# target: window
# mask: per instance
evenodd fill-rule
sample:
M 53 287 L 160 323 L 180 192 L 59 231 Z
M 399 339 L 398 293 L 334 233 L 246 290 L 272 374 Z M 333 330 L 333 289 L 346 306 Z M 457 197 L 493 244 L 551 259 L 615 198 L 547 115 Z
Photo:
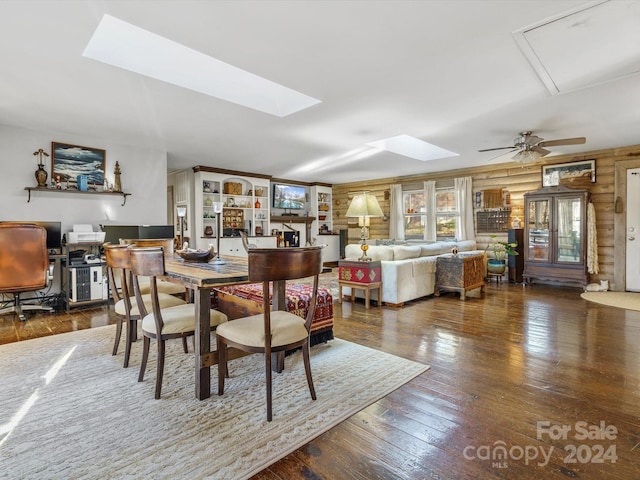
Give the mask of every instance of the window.
M 412 191 L 403 192 L 404 218 L 405 239 L 424 239 L 426 220 L 426 208 L 424 191 L 420 190 Z
M 455 239 L 456 233 L 456 223 L 459 219 L 459 210 L 458 212 L 455 190 L 452 188 L 436 189 L 436 211 L 435 215 L 436 227 L 436 240 Z
M 456 225 L 460 217 L 457 204 L 455 191 L 453 187 L 436 189 L 435 208 L 435 212 L 426 212 L 425 190 L 413 190 L 403 192 L 404 220 L 405 239 L 424 239 L 427 222 L 435 222 L 436 240 L 448 240 L 455 239 Z

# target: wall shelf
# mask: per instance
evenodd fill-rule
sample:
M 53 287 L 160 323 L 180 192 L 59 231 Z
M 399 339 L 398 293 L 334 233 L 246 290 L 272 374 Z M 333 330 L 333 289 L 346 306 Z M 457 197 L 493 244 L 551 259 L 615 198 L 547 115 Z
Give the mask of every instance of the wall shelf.
M 129 193 L 121 192 L 109 192 L 91 191 L 69 190 L 61 190 L 49 188 L 39 187 L 27 187 L 23 188 L 28 192 L 28 198 L 27 203 L 29 203 L 31 199 L 31 192 L 44 192 L 58 194 L 62 193 L 71 194 L 98 195 L 111 195 L 122 196 L 123 200 L 122 206 L 126 205 L 126 197 L 132 194 Z

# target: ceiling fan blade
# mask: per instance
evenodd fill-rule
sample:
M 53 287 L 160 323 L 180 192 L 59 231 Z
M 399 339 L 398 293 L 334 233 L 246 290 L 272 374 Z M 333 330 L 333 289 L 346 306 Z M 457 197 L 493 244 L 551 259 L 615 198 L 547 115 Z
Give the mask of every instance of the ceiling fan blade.
M 544 141 L 538 143 L 537 146 L 544 147 L 552 146 L 569 145 L 574 145 L 583 144 L 587 141 L 585 137 L 576 137 L 574 138 L 560 139 L 556 140 Z
M 538 153 L 542 156 L 545 156 L 552 152 L 550 151 L 540 147 L 539 144 L 529 149 Z
M 483 152 L 499 150 L 506 149 L 513 149 L 519 148 L 514 146 L 509 146 L 507 147 L 500 147 L 485 149 L 478 150 L 478 152 Z

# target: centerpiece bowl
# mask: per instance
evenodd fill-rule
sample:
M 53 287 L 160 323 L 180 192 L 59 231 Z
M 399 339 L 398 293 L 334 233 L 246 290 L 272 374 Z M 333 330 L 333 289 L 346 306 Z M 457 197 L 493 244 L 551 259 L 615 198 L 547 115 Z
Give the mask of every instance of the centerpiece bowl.
M 180 250 L 176 250 L 177 254 L 186 261 L 193 262 L 200 262 L 204 263 L 210 261 L 215 255 L 215 250 L 212 245 L 208 250 L 201 250 L 203 249 L 196 250 L 192 249 Z

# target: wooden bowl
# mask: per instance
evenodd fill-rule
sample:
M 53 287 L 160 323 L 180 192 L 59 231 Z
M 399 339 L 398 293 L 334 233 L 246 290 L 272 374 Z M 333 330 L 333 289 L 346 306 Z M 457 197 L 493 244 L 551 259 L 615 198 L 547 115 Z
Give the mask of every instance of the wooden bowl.
M 186 261 L 193 262 L 202 262 L 202 263 L 210 261 L 215 255 L 214 247 L 209 248 L 211 249 L 205 250 L 190 250 L 186 251 L 182 250 L 176 250 L 177 254 Z

